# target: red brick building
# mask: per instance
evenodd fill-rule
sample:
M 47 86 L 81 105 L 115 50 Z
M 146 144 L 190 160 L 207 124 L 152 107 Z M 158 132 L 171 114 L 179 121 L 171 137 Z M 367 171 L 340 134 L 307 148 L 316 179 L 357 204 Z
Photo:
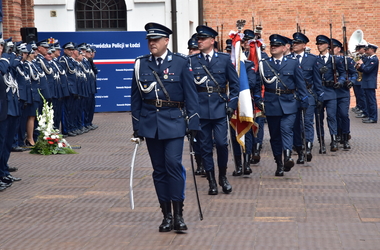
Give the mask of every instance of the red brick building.
M 345 17 L 347 30 L 347 40 L 355 30 L 360 29 L 364 32 L 364 38 L 367 42 L 380 45 L 380 1 L 372 1 L 371 3 L 363 0 L 325 0 L 321 1 L 303 0 L 295 0 L 293 1 L 283 0 L 204 0 L 204 23 L 214 28 L 219 27 L 219 33 L 223 33 L 223 40 L 226 40 L 230 30 L 236 30 L 236 21 L 239 19 L 246 19 L 246 24 L 244 28 L 252 29 L 252 15 L 256 24 L 261 23 L 263 27 L 263 38 L 267 44 L 269 35 L 276 33 L 290 37 L 296 32 L 297 22 L 309 38 L 311 42 L 307 45 L 312 48 L 312 53 L 317 53 L 315 42 L 315 37 L 320 34 L 329 36 L 330 32 L 329 27 L 331 21 L 333 29 L 333 37 L 342 41 L 342 14 Z M 221 32 L 221 26 L 223 23 L 223 32 Z
M 34 12 L 33 8 L 34 0 L 2 0 L 3 12 L 3 38 L 7 38 L 12 37 L 13 41 L 17 41 L 21 40 L 20 29 L 22 27 L 34 27 Z

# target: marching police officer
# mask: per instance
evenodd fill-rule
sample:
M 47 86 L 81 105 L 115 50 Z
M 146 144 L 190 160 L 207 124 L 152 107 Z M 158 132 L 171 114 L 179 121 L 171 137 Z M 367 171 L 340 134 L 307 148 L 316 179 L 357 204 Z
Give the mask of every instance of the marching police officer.
M 132 84 L 132 118 L 135 137 L 145 137 L 153 168 L 153 176 L 155 188 L 164 218 L 159 228 L 160 233 L 173 230 L 188 230 L 182 216 L 182 209 L 184 200 L 185 180 L 185 170 L 182 164 L 184 137 L 187 128 L 193 136 L 199 131 L 198 98 L 192 75 L 189 69 L 188 58 L 182 55 L 172 53 L 167 47 L 169 42 L 169 35 L 173 33 L 169 28 L 157 23 L 149 23 L 144 26 L 147 32 L 148 46 L 151 54 L 139 57 L 135 60 L 135 69 Z M 172 204 L 174 212 L 174 221 L 172 214 Z M 185 117 L 188 117 L 188 126 L 186 122 Z
M 334 52 L 337 56 L 337 60 L 342 60 L 344 66 L 346 74 L 346 80 L 344 84 L 339 88 L 335 89 L 337 97 L 337 120 L 338 134 L 341 139 L 337 140 L 343 143 L 343 147 L 346 151 L 351 148 L 349 144 L 350 124 L 349 114 L 350 94 L 350 89 L 354 84 L 357 78 L 357 72 L 354 66 L 355 62 L 350 58 L 344 56 L 342 52 L 343 46 L 341 42 L 336 39 L 332 39 Z
M 375 53 L 376 53 L 378 46 L 369 43 L 365 49 L 365 53 L 367 58 L 364 62 L 362 59 L 358 61 L 357 66 L 358 71 L 363 72 L 362 88 L 364 91 L 366 99 L 368 115 L 368 119 L 364 119 L 362 123 L 377 123 L 378 116 L 377 109 L 376 91 L 377 87 L 377 77 L 378 73 L 379 61 Z
M 343 63 L 341 60 L 337 60 L 336 57 L 330 54 L 329 49 L 331 41 L 326 35 L 318 35 L 316 38 L 316 44 L 320 54 L 317 60 L 317 66 L 320 71 L 324 93 L 323 100 L 323 105 L 316 108 L 317 121 L 316 128 L 318 137 L 320 144 L 319 154 L 325 154 L 326 152 L 324 137 L 324 128 L 323 124 L 324 114 L 324 110 L 326 107 L 327 121 L 331 137 L 330 151 L 334 152 L 338 150 L 337 137 L 337 120 L 336 116 L 337 108 L 336 92 L 335 89 L 344 85 L 346 76 L 344 69 Z M 337 80 L 335 76 L 338 72 L 339 76 Z
M 277 34 L 270 35 L 270 50 L 272 57 L 261 59 L 259 67 L 261 67 L 259 71 L 265 87 L 264 105 L 259 98 L 255 99 L 256 104 L 261 110 L 265 110 L 270 136 L 270 141 L 274 158 L 277 164 L 276 176 L 283 176 L 285 172 L 290 171 L 294 165 L 294 161 L 291 157 L 291 151 L 293 144 L 293 128 L 298 107 L 297 106 L 296 96 L 300 100 L 302 108 L 308 108 L 308 94 L 303 79 L 302 71 L 297 60 L 283 56 L 286 49 L 287 39 Z M 282 151 L 284 155 L 284 163 L 282 160 Z M 259 95 L 257 92 L 255 95 Z
M 297 164 L 304 164 L 305 158 L 302 147 L 303 145 L 301 132 L 303 129 L 303 134 L 306 145 L 306 161 L 310 162 L 312 158 L 312 149 L 314 138 L 314 111 L 317 102 L 321 104 L 323 103 L 323 91 L 320 73 L 316 63 L 317 57 L 316 55 L 305 53 L 306 44 L 310 41 L 307 36 L 300 32 L 293 33 L 293 52 L 291 55 L 298 60 L 302 70 L 304 82 L 308 92 L 307 91 L 309 105 L 307 109 L 305 110 L 298 109 L 293 131 L 294 133 L 294 145 L 298 154 Z
M 209 183 L 208 195 L 218 195 L 218 190 L 215 178 L 213 155 L 213 145 L 215 140 L 217 155 L 217 160 L 219 171 L 219 185 L 221 185 L 224 193 L 230 193 L 232 188 L 226 177 L 228 157 L 228 147 L 227 136 L 228 132 L 227 115 L 229 120 L 237 106 L 239 90 L 239 82 L 237 73 L 231 61 L 229 54 L 216 52 L 214 50 L 215 37 L 219 34 L 213 29 L 202 24 L 196 28 L 198 40 L 198 46 L 201 53 L 190 56 L 190 60 L 199 98 L 200 110 L 201 128 L 200 137 L 203 163 Z M 229 98 L 227 95 L 227 83 L 229 87 Z

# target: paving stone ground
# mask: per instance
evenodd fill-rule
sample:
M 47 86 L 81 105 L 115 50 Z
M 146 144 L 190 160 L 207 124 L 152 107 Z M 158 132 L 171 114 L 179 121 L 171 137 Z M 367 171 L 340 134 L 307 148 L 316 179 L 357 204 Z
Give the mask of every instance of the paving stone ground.
M 207 250 L 211 249 L 298 250 L 376 250 L 380 249 L 380 178 L 379 174 L 380 128 L 379 124 L 364 124 L 350 112 L 352 141 L 350 151 L 329 152 L 325 155 L 318 155 L 318 142 L 314 146 L 312 162 L 296 166 L 283 177 L 274 177 L 276 167 L 271 153 L 267 128 L 261 162 L 256 166 L 252 165 L 253 173 L 248 177 L 232 177 L 233 161 L 229 160 L 228 173 L 233 192 L 227 195 L 221 192 L 215 196 L 207 196 L 208 186 L 206 178 L 196 177 L 204 216 L 203 222 L 199 220 L 188 151 L 188 143 L 185 139 L 184 164 L 188 172 L 184 217 L 189 229 L 186 233 L 179 234 L 174 232 L 158 233 L 158 227 L 162 219 L 151 176 L 152 170 L 144 142 L 138 150 L 134 180 L 135 210 L 130 209 L 129 192 L 130 165 L 134 146 L 129 140 L 132 133 L 130 112 L 100 113 L 95 114 L 95 124 L 99 125 L 98 129 L 82 135 L 68 138 L 70 144 L 82 146 L 77 155 L 56 155 L 50 156 L 32 155 L 27 152 L 11 154 L 10 165 L 20 169 L 14 175 L 23 179 L 0 194 L 0 250 L 70 249 L 87 250 L 119 250 L 125 249 L 170 250 L 185 249 Z M 328 137 L 326 143 L 331 143 Z

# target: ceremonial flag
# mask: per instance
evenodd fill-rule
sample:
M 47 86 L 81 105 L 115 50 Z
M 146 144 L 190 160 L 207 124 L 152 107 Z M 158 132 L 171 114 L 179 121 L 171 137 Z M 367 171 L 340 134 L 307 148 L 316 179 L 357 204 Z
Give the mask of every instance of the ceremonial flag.
M 230 32 L 230 37 L 232 40 L 232 44 L 231 59 L 234 64 L 238 74 L 239 78 L 240 85 L 240 89 L 238 103 L 238 107 L 231 119 L 230 124 L 234 129 L 236 133 L 236 138 L 238 142 L 242 147 L 245 153 L 245 135 L 251 128 L 254 122 L 253 119 L 253 110 L 250 91 L 246 69 L 244 62 L 246 58 L 242 51 L 241 46 L 241 36 L 244 34 L 238 33 Z

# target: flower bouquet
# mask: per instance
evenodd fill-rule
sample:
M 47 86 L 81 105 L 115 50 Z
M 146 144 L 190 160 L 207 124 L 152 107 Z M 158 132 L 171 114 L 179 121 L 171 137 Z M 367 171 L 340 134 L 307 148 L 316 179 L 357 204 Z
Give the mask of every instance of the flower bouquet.
M 40 93 L 41 97 L 43 101 L 43 105 L 42 114 L 38 114 L 38 110 L 37 113 L 38 126 L 37 128 L 40 132 L 37 141 L 33 147 L 30 153 L 33 154 L 51 155 L 52 154 L 76 154 L 76 153 L 65 139 L 63 139 L 61 134 L 59 134 L 59 130 L 53 128 L 53 121 L 54 113 L 52 104 L 48 104 L 45 99 Z

